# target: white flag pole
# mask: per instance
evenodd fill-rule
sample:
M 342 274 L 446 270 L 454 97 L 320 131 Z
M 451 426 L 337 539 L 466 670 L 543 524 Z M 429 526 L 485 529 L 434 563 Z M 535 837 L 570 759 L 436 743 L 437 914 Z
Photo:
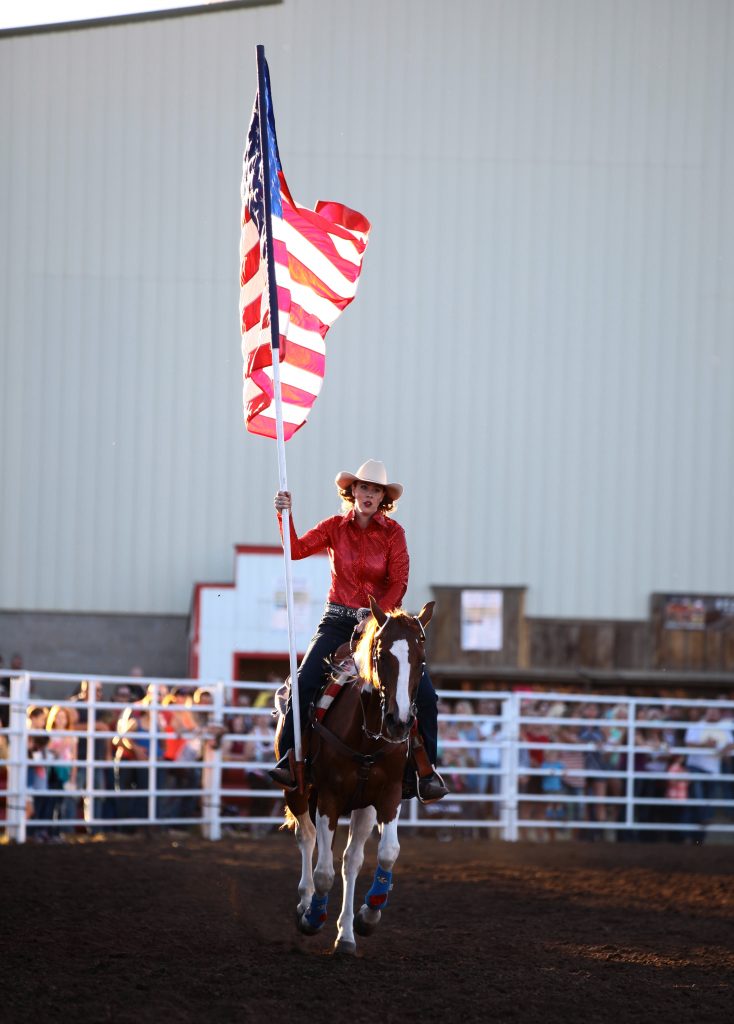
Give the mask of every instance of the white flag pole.
M 279 360 L 280 337 L 277 293 L 271 219 L 271 188 L 268 123 L 266 101 L 265 63 L 264 46 L 257 45 L 258 103 L 264 198 L 268 287 L 274 398 L 276 417 L 276 435 L 279 476 L 279 490 L 288 491 L 287 481 Z M 281 518 L 283 534 L 291 691 L 291 700 L 294 730 L 294 748 L 299 789 L 303 790 L 301 723 L 298 682 L 291 565 L 290 516 L 289 510 L 283 510 Z
M 301 723 L 297 669 L 291 554 L 290 521 L 289 509 L 284 509 L 281 514 L 283 534 L 288 632 L 292 714 L 293 714 L 295 759 L 298 764 L 302 761 Z M 273 361 L 273 379 L 276 415 L 276 435 L 278 454 L 279 480 L 279 490 L 287 491 L 284 432 L 283 427 L 279 364 L 276 357 Z

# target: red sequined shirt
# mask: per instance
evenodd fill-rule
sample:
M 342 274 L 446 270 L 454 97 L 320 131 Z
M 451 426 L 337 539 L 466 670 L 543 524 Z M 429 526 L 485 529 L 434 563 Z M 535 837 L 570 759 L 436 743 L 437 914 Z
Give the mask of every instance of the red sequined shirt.
M 329 602 L 355 608 L 368 607 L 371 595 L 385 611 L 391 611 L 400 606 L 408 585 L 409 559 L 404 530 L 400 525 L 379 512 L 372 516 L 366 529 L 362 529 L 355 520 L 354 510 L 327 518 L 299 538 L 290 517 L 291 554 L 295 561 L 323 551 L 328 552 L 331 569 L 331 585 L 328 596 Z M 282 539 L 282 521 L 279 513 L 278 518 Z

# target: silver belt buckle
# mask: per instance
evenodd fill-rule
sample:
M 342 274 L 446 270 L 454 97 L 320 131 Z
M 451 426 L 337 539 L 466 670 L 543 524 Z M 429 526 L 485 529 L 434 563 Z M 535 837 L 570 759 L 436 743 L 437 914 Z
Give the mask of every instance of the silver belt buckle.
M 357 622 L 361 622 L 366 619 L 370 617 L 372 613 L 370 608 L 361 607 L 356 610 L 356 614 Z

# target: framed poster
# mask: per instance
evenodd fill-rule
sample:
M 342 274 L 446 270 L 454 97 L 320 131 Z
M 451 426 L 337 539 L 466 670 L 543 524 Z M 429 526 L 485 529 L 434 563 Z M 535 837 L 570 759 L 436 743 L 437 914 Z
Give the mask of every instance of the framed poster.
M 501 651 L 503 646 L 503 594 L 501 590 L 474 590 L 466 589 L 461 591 L 461 649 L 467 651 Z
M 728 626 L 734 618 L 734 598 L 730 595 L 703 595 L 667 595 L 663 611 L 663 625 L 665 629 L 695 631 Z

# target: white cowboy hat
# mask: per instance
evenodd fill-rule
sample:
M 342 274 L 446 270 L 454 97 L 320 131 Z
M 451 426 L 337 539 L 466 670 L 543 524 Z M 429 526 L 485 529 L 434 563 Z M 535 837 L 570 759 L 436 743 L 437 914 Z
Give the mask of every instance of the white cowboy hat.
M 351 486 L 355 481 L 377 484 L 385 489 L 386 495 L 390 501 L 398 501 L 404 489 L 401 483 L 389 483 L 384 463 L 380 461 L 369 459 L 358 468 L 355 474 L 344 471 L 340 472 L 335 479 L 335 483 L 340 489 L 345 490 Z

